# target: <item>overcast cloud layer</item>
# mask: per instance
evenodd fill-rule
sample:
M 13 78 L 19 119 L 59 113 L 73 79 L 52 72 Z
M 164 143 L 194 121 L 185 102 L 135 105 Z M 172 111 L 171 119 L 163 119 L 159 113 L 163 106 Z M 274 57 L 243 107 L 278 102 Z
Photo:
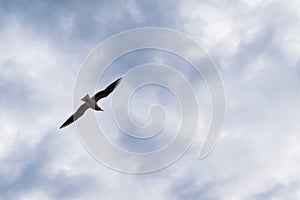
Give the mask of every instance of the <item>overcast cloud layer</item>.
M 296 0 L 279 1 L 274 0 L 232 1 L 219 0 L 207 1 L 190 0 L 180 1 L 92 1 L 40 1 L 30 2 L 1 0 L 0 5 L 0 161 L 0 199 L 178 199 L 223 199 L 227 200 L 244 199 L 300 199 L 300 149 L 299 145 L 300 115 L 300 3 Z M 203 94 L 199 94 L 200 106 L 204 114 L 199 137 L 185 155 L 173 165 L 159 172 L 142 175 L 133 175 L 116 172 L 98 163 L 86 152 L 77 136 L 74 126 L 61 130 L 57 129 L 73 110 L 72 99 L 75 80 L 84 59 L 97 44 L 112 35 L 128 29 L 147 26 L 155 26 L 174 29 L 182 32 L 194 39 L 205 49 L 216 64 L 223 78 L 226 91 L 227 105 L 227 113 L 222 137 L 213 152 L 202 161 L 197 158 L 209 119 L 209 100 L 205 86 L 200 76 L 196 81 L 192 70 L 185 70 L 188 64 L 172 55 L 150 51 L 132 53 L 116 62 L 100 83 L 102 88 L 116 77 L 125 73 L 129 66 L 157 61 L 173 66 L 187 76 Z M 160 141 L 145 145 L 119 138 L 117 129 L 110 139 L 125 148 L 136 151 L 148 150 L 161 145 Z M 169 93 L 165 94 L 160 90 L 154 90 L 151 94 L 142 91 L 136 97 L 136 102 L 142 112 L 133 111 L 137 119 L 141 118 L 142 122 L 144 113 L 142 99 L 160 101 L 158 97 L 164 94 L 164 98 L 169 98 Z M 109 120 L 104 128 L 111 128 L 111 112 L 104 107 L 109 107 L 109 100 L 101 102 L 105 111 L 98 121 Z M 177 112 L 171 105 L 168 109 L 173 113 Z M 119 66 L 123 64 L 127 67 L 117 70 Z M 172 138 L 170 130 L 166 135 Z M 169 137 L 164 137 L 162 144 Z

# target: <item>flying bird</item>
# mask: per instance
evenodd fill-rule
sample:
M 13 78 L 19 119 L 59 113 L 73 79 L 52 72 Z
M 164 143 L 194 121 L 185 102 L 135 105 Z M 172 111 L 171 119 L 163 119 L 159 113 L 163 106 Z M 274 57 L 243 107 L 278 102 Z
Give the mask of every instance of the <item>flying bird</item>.
M 97 102 L 101 99 L 108 96 L 118 85 L 120 82 L 122 78 L 119 78 L 108 86 L 103 90 L 98 92 L 91 98 L 90 97 L 88 94 L 81 99 L 84 103 L 78 108 L 76 112 L 65 121 L 60 127 L 60 129 L 69 125 L 75 121 L 82 116 L 85 112 L 87 110 L 90 108 L 97 111 L 103 111 L 103 109 L 97 105 Z

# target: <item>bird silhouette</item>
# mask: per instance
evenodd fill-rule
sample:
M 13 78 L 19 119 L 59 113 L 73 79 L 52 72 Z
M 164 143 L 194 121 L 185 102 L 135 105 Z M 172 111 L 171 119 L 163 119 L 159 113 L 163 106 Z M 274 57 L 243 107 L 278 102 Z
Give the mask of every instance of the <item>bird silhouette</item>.
M 81 99 L 84 103 L 78 108 L 76 112 L 65 121 L 60 127 L 60 129 L 69 125 L 75 121 L 82 116 L 85 112 L 87 110 L 90 108 L 97 111 L 104 111 L 102 108 L 97 105 L 97 102 L 101 99 L 108 96 L 118 85 L 120 82 L 122 78 L 119 78 L 108 86 L 103 90 L 98 92 L 91 98 L 90 98 L 88 94 Z

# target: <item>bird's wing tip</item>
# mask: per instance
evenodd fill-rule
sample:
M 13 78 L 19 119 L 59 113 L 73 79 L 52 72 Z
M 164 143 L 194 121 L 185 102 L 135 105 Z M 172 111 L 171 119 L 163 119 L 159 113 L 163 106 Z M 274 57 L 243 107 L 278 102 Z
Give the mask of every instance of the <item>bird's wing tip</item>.
M 116 88 L 120 83 L 120 81 L 124 78 L 122 77 L 121 77 L 117 79 L 118 80 L 114 82 L 116 83 L 115 86 Z
M 68 125 L 64 124 L 60 126 L 59 129 L 61 129 L 67 126 Z

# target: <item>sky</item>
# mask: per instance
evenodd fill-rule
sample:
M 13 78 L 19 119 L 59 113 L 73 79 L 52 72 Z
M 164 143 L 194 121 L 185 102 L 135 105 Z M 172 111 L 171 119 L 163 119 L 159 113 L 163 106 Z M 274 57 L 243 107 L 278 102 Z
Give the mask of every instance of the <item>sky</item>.
M 0 180 L 0 199 L 138 199 L 209 199 L 215 200 L 264 199 L 300 199 L 300 155 L 299 136 L 300 124 L 300 3 L 296 0 L 281 1 L 277 0 L 235 0 L 231 1 L 221 0 L 201 1 L 195 0 L 137 1 L 12 1 L 0 0 Z M 151 50 L 141 50 L 125 55 L 112 64 L 99 82 L 98 89 L 103 88 L 117 77 L 122 76 L 133 66 L 151 62 L 167 64 L 180 71 L 190 82 L 195 89 L 200 112 L 198 137 L 182 157 L 170 166 L 155 172 L 137 175 L 120 172 L 105 166 L 94 159 L 86 150 L 79 138 L 74 124 L 59 131 L 60 126 L 74 110 L 73 105 L 73 97 L 74 87 L 83 62 L 94 48 L 103 41 L 113 35 L 131 29 L 145 27 L 158 27 L 172 29 L 183 33 L 198 43 L 215 63 L 222 78 L 226 94 L 226 117 L 221 137 L 212 152 L 204 160 L 199 160 L 198 156 L 211 116 L 209 93 L 201 76 L 196 75 L 190 65 L 178 57 L 167 52 Z M 110 106 L 111 97 L 99 102 L 105 111 L 97 116 L 98 121 L 109 134 L 107 136 L 114 144 L 130 151 L 139 152 L 153 151 L 173 139 L 179 114 L 177 102 L 171 93 L 160 88 L 148 86 L 137 91 L 130 105 L 134 122 L 142 124 L 148 123 L 147 112 L 151 104 L 161 104 L 170 115 L 164 133 L 152 142 L 132 140 L 115 127 Z

